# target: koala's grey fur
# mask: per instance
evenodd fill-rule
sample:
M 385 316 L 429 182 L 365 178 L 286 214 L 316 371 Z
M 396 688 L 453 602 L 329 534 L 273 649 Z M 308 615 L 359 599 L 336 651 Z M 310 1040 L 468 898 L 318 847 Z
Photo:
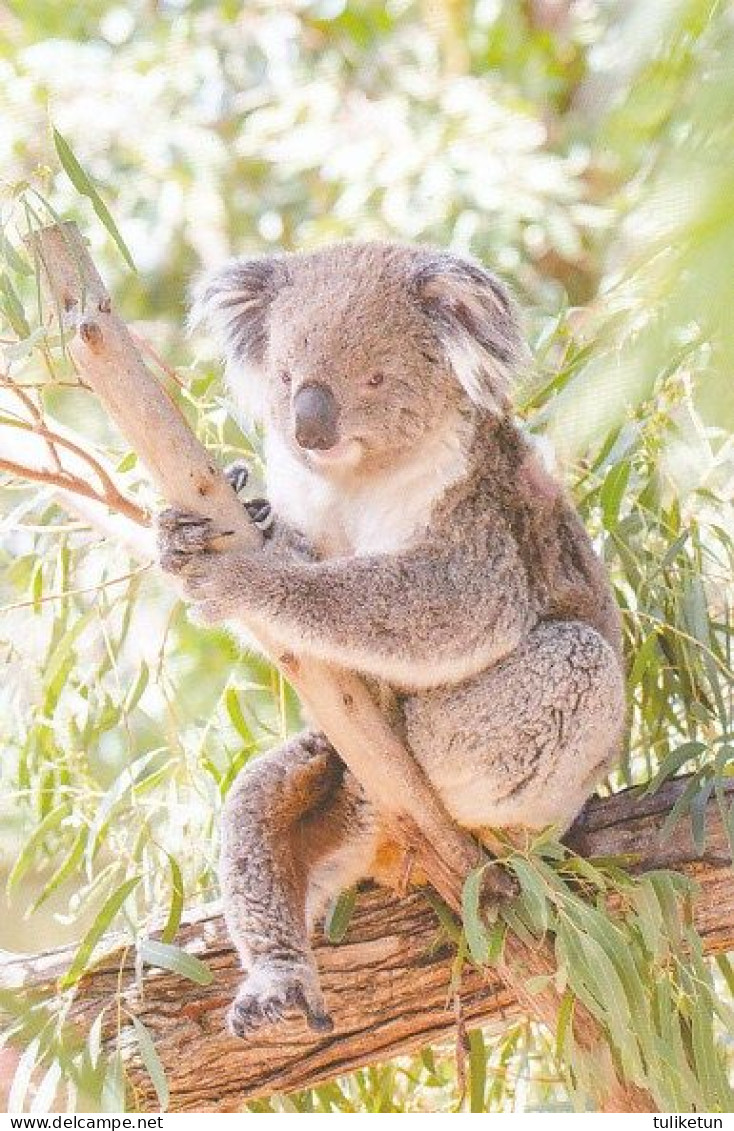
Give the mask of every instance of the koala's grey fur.
M 508 381 L 525 354 L 513 305 L 503 284 L 475 263 L 422 248 L 368 242 L 342 245 L 300 255 L 233 261 L 200 284 L 196 309 L 213 325 L 226 352 L 230 384 L 239 408 L 265 424 L 268 496 L 272 507 L 273 527 L 260 552 L 215 552 L 209 548 L 209 525 L 195 516 L 166 511 L 160 520 L 161 564 L 182 576 L 190 597 L 209 620 L 245 618 L 288 647 L 361 672 L 372 686 L 458 823 L 486 838 L 491 828 L 567 826 L 618 755 L 625 715 L 619 618 L 605 574 L 567 497 L 511 417 Z M 366 875 L 386 873 L 380 821 L 324 736 L 308 732 L 247 768 L 230 792 L 224 818 L 222 876 L 225 913 L 248 975 L 230 1012 L 231 1029 L 240 1036 L 296 1007 L 319 1029 L 329 1026 L 308 941 L 309 926 L 335 893 Z M 293 407 L 300 389 L 316 382 L 338 406 L 338 440 L 327 451 L 303 450 L 294 438 Z

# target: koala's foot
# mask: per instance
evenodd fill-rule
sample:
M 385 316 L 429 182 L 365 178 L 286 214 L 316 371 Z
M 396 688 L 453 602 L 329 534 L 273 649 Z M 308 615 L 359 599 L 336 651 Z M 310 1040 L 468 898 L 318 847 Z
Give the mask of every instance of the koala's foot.
M 243 1039 L 259 1028 L 280 1022 L 287 1012 L 301 1012 L 312 1030 L 323 1033 L 333 1030 L 333 1021 L 326 1011 L 315 969 L 308 963 L 289 964 L 277 963 L 265 963 L 254 968 L 240 987 L 237 996 L 227 1014 L 227 1024 L 232 1035 Z

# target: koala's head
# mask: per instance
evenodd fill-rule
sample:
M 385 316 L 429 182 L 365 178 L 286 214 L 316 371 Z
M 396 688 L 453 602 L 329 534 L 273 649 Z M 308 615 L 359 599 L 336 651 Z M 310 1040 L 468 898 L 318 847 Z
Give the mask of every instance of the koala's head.
M 419 247 L 374 242 L 336 245 L 308 253 L 235 259 L 197 284 L 193 318 L 208 320 L 225 351 L 229 383 L 243 413 L 277 431 L 297 456 L 310 466 L 324 472 L 384 466 L 410 452 L 446 420 L 453 419 L 470 406 L 502 416 L 508 411 L 508 380 L 525 351 L 513 306 L 504 284 L 473 261 Z

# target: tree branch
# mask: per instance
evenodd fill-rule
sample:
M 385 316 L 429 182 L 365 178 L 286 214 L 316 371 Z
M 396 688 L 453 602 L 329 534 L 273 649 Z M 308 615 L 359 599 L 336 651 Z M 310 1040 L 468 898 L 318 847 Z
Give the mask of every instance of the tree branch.
M 64 491 L 81 496 L 104 506 L 108 506 L 141 526 L 149 525 L 149 518 L 145 510 L 116 490 L 113 494 L 96 491 L 91 485 L 81 478 L 63 470 L 55 471 L 48 469 L 30 467 L 4 458 L 0 458 L 0 469 L 12 476 L 34 482 L 44 483 Z
M 313 1086 L 341 1073 L 451 1038 L 457 1021 L 450 998 L 452 947 L 436 944 L 438 921 L 424 896 L 418 891 L 399 901 L 383 889 L 362 891 L 343 943 L 331 946 L 320 933 L 314 945 L 327 1004 L 337 1023 L 335 1033 L 317 1037 L 301 1019 L 253 1035 L 246 1043 L 227 1036 L 223 1015 L 241 975 L 218 909 L 210 905 L 189 914 L 176 942 L 207 962 L 216 976 L 209 986 L 201 987 L 166 971 L 146 967 L 142 981 L 137 981 L 133 954 L 108 938 L 106 955 L 80 985 L 68 1019 L 85 1035 L 98 1013 L 122 992 L 122 1005 L 140 1019 L 153 1035 L 169 1081 L 172 1111 L 233 1111 L 255 1097 Z M 682 820 L 664 841 L 660 834 L 663 822 L 690 779 L 670 781 L 651 797 L 641 797 L 632 790 L 590 804 L 566 841 L 587 857 L 627 855 L 642 870 L 671 866 L 694 877 L 700 888 L 694 909 L 695 923 L 708 953 L 724 952 L 734 947 L 734 880 L 726 833 L 716 799 L 708 801 L 705 850 L 698 856 L 688 820 Z M 504 1024 L 526 1006 L 495 971 L 465 966 L 459 998 L 466 1025 Z M 0 986 L 39 994 L 54 1014 L 59 1004 L 55 980 L 67 969 L 75 948 L 69 947 L 46 954 L 12 960 L 0 971 Z M 134 1111 L 156 1110 L 156 1095 L 139 1057 L 133 1032 L 123 1032 L 123 1045 L 135 1094 Z M 104 1038 L 108 1048 L 115 1048 L 117 1010 L 107 1008 Z
M 0 380 L 0 387 L 19 400 L 28 415 L 28 420 L 20 416 L 0 420 L 0 470 L 12 476 L 34 482 L 45 483 L 64 492 L 92 500 L 141 526 L 150 525 L 150 518 L 145 509 L 126 496 L 117 486 L 101 458 L 90 453 L 84 446 L 83 439 L 56 423 L 50 427 L 41 409 L 35 404 L 25 388 L 6 377 Z M 27 461 L 33 454 L 40 464 L 45 453 L 50 457 L 54 466 L 50 469 Z M 71 467 L 63 465 L 56 445 L 71 455 Z M 89 470 L 99 479 L 99 489 L 94 488 L 86 477 Z M 40 440 L 33 453 L 29 452 L 29 442 L 32 438 Z M 26 433 L 26 439 L 20 442 L 15 432 Z

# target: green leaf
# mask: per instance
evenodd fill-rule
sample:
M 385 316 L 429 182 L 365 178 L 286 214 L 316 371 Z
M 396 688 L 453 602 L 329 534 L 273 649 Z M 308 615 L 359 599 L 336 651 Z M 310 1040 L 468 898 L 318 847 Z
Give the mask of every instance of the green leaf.
M 5 272 L 0 272 L 0 307 L 3 311 L 11 327 L 19 339 L 23 341 L 31 337 L 31 330 L 25 315 L 22 303 L 10 279 Z
M 102 1026 L 104 1018 L 105 1008 L 104 1006 L 95 1018 L 91 1026 L 88 1034 L 86 1047 L 90 1063 L 93 1069 L 97 1067 L 102 1050 Z
M 91 623 L 98 624 L 99 610 L 94 606 L 77 618 L 54 645 L 44 675 L 47 689 L 44 704 L 45 713 L 50 715 L 68 674 L 69 663 L 74 664 L 76 659 L 73 649 L 79 637 Z
M 125 1077 L 124 1066 L 121 1055 L 117 1052 L 111 1057 L 107 1066 L 101 1091 L 101 1107 L 104 1112 L 119 1113 L 125 1110 Z
M 526 979 L 524 983 L 524 987 L 529 993 L 534 995 L 540 993 L 549 987 L 555 980 L 553 975 L 547 974 L 541 974 Z
M 232 724 L 237 732 L 246 744 L 252 744 L 253 740 L 252 732 L 244 717 L 241 707 L 238 694 L 235 689 L 230 687 L 225 694 L 225 708 Z
M 691 778 L 667 815 L 660 830 L 660 839 L 664 842 L 671 836 L 678 822 L 690 808 L 694 798 L 701 788 L 701 783 L 698 776 Z
M 155 1047 L 151 1036 L 148 1030 L 138 1018 L 133 1016 L 132 1019 L 136 1035 L 141 1058 L 155 1089 L 159 1105 L 162 1112 L 167 1109 L 170 1097 L 169 1088 L 164 1068 Z
M 707 805 L 715 784 L 713 778 L 708 781 L 702 781 L 700 790 L 692 798 L 690 810 L 691 829 L 694 845 L 699 856 L 703 856 L 706 845 L 706 829 Z
M 5 348 L 3 351 L 4 356 L 7 362 L 17 362 L 22 360 L 30 355 L 38 344 L 45 341 L 50 346 L 50 341 L 47 335 L 47 331 L 45 326 L 39 326 L 26 337 Z
M 69 144 L 54 126 L 53 131 L 54 143 L 59 160 L 67 175 L 78 192 L 90 200 L 96 214 L 114 241 L 132 271 L 137 270 L 131 255 L 108 209 L 91 180 L 78 161 Z
M 600 499 L 605 527 L 608 531 L 617 526 L 620 505 L 629 480 L 630 468 L 629 461 L 625 460 L 611 467 L 607 473 L 600 492 Z
M 458 945 L 462 937 L 461 927 L 457 918 L 449 907 L 433 889 L 426 887 L 420 890 L 423 897 L 433 909 L 441 927 L 448 938 Z
M 7 899 L 11 899 L 18 884 L 32 863 L 39 849 L 44 842 L 49 833 L 59 826 L 61 822 L 69 813 L 69 802 L 63 802 L 48 813 L 36 828 L 31 836 L 24 846 L 7 878 L 6 889 Z
M 39 560 L 34 567 L 32 575 L 30 591 L 33 604 L 33 611 L 35 615 L 39 615 L 42 611 L 43 583 L 44 579 L 43 574 L 43 561 Z
M 171 900 L 167 920 L 161 934 L 161 939 L 164 944 L 171 944 L 178 930 L 183 912 L 184 902 L 184 886 L 182 873 L 179 864 L 170 854 L 166 853 L 171 875 Z
M 501 906 L 500 910 L 500 914 L 511 931 L 515 934 L 528 945 L 534 948 L 538 946 L 538 940 L 528 928 L 525 922 L 514 905 L 506 904 Z
M 728 955 L 723 954 L 715 955 L 715 961 L 721 973 L 725 980 L 730 995 L 734 1000 L 734 972 Z
M 561 1063 L 568 1058 L 567 1040 L 572 1036 L 572 1023 L 575 1004 L 575 998 L 572 992 L 568 989 L 563 994 L 557 1017 L 555 1040 L 555 1051 L 556 1059 Z
M 31 914 L 38 910 L 47 899 L 63 884 L 65 880 L 73 874 L 83 857 L 89 833 L 87 826 L 82 826 L 77 832 L 69 852 L 61 865 L 46 884 L 39 895 L 35 900 L 31 908 Z
M 343 941 L 348 929 L 356 903 L 357 894 L 356 889 L 353 887 L 341 893 L 331 904 L 327 912 L 324 927 L 327 938 L 332 943 L 337 944 Z
M 662 911 L 654 886 L 644 877 L 635 887 L 630 895 L 639 919 L 639 923 L 645 944 L 651 954 L 656 955 L 660 954 L 663 948 L 664 937 L 663 932 L 664 925 Z
M 136 759 L 131 765 L 125 765 L 99 804 L 89 831 L 86 855 L 86 865 L 89 870 L 102 838 L 103 832 L 110 819 L 112 812 L 122 799 L 142 781 L 146 769 L 160 754 L 160 749 L 154 749 Z
M 63 990 L 75 984 L 85 972 L 95 947 L 122 907 L 125 901 L 143 877 L 139 875 L 126 881 L 109 896 L 84 937 L 67 972 L 60 980 L 60 986 Z
M 137 453 L 134 451 L 128 451 L 118 462 L 116 466 L 117 472 L 122 473 L 129 471 L 137 465 Z
M 0 231 L 0 258 L 2 258 L 13 273 L 29 277 L 33 275 L 33 270 L 28 262 L 19 253 L 4 233 Z
M 483 1113 L 485 1109 L 485 1096 L 487 1073 L 487 1054 L 481 1029 L 473 1029 L 468 1033 L 469 1052 L 470 1102 L 470 1113 Z
M 549 909 L 546 888 L 533 863 L 517 855 L 511 861 L 511 865 L 520 883 L 523 896 L 533 929 L 541 936 L 548 930 L 549 922 Z
M 499 918 L 492 926 L 489 935 L 489 942 L 486 962 L 489 965 L 496 965 L 502 957 L 507 930 L 506 924 Z
M 149 671 L 148 664 L 143 660 L 136 680 L 134 684 L 130 689 L 125 699 L 123 707 L 123 715 L 129 715 L 134 710 L 144 693 L 149 681 Z
M 23 1111 L 25 1100 L 31 1080 L 38 1058 L 40 1046 L 40 1037 L 35 1037 L 24 1049 L 19 1059 L 16 1067 L 7 1101 L 7 1110 L 11 1115 Z
M 41 1114 L 50 1111 L 62 1076 L 62 1066 L 58 1059 L 54 1059 L 38 1085 L 30 1108 L 31 1114 Z
M 666 756 L 655 776 L 649 783 L 644 792 L 644 797 L 656 792 L 660 785 L 673 775 L 687 762 L 698 757 L 706 748 L 702 742 L 692 741 L 683 744 Z
M 475 963 L 482 965 L 486 962 L 489 948 L 489 939 L 488 932 L 482 917 L 480 903 L 483 880 L 486 869 L 490 865 L 484 864 L 470 872 L 464 884 L 462 898 L 462 915 L 464 931 L 471 956 Z
M 150 939 L 141 939 L 138 944 L 138 952 L 141 959 L 149 965 L 159 966 L 188 979 L 202 986 L 209 985 L 213 979 L 213 974 L 207 965 L 199 959 L 176 946 Z
M 637 649 L 634 661 L 628 679 L 629 688 L 633 690 L 641 681 L 643 675 L 658 657 L 658 650 L 657 632 L 653 631 L 647 637 L 641 646 Z

